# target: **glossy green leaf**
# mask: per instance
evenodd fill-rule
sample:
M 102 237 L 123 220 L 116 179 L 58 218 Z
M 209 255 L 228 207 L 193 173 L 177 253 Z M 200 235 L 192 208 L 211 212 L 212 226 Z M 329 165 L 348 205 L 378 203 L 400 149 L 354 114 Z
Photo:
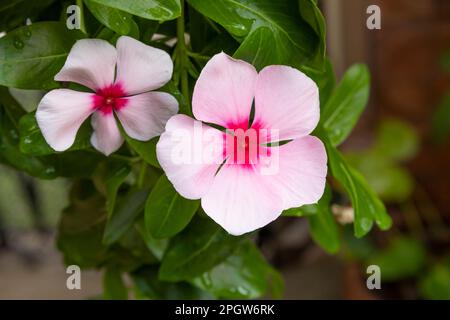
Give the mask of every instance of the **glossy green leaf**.
M 250 62 L 259 69 L 272 64 L 284 64 L 298 67 L 304 64 L 308 64 L 313 68 L 322 69 L 323 58 L 318 64 L 313 61 L 319 51 L 320 41 L 311 27 L 300 18 L 298 5 L 297 1 L 292 0 L 282 1 L 262 0 L 258 1 L 240 0 L 217 0 L 213 1 L 193 0 L 188 0 L 189 4 L 199 12 L 221 25 L 232 35 L 243 43 L 236 52 L 235 57 Z
M 54 164 L 47 159 L 40 157 L 29 156 L 22 153 L 19 148 L 19 133 L 17 127 L 18 126 L 17 121 L 23 111 L 13 104 L 9 105 L 10 101 L 0 100 L 0 162 L 39 178 L 46 179 L 52 179 L 58 176 L 57 171 Z
M 102 5 L 121 10 L 137 16 L 152 20 L 165 21 L 174 19 L 180 16 L 181 12 L 181 7 L 180 0 L 135 0 L 131 1 L 115 0 L 90 0 Z
M 326 46 L 326 29 L 325 20 L 315 0 L 298 0 L 299 6 L 300 14 L 302 18 L 315 32 L 318 37 L 319 41 L 319 52 L 316 59 L 319 59 L 319 64 L 325 58 Z
M 34 21 L 37 16 L 43 12 L 41 11 L 47 10 L 47 7 L 51 5 L 56 0 L 41 0 L 37 1 L 23 0 L 2 0 L 0 3 L 0 15 L 2 18 L 0 21 L 0 32 L 4 31 L 8 31 L 20 26 L 23 25 L 27 18 L 28 18 Z
M 348 164 L 338 150 L 330 142 L 326 140 L 326 136 L 321 138 L 324 143 L 327 151 L 329 164 L 332 174 L 343 186 L 350 197 L 355 213 L 354 229 L 356 237 L 361 237 L 368 233 L 372 227 L 374 220 L 380 228 L 384 230 L 390 228 L 392 221 L 390 217 L 387 213 L 383 203 L 369 186 L 363 176 L 356 170 Z
M 135 23 L 132 18 L 131 14 L 122 11 L 102 4 L 91 0 L 84 0 L 84 2 L 90 11 L 95 17 L 97 20 L 107 27 L 115 32 L 120 35 L 128 35 L 133 29 L 138 27 L 133 25 Z
M 32 112 L 36 110 L 39 103 L 46 92 L 47 91 L 39 90 L 30 90 L 13 88 L 9 88 L 9 91 L 11 95 L 21 106 L 26 112 Z
M 104 299 L 109 300 L 124 300 L 128 299 L 128 292 L 123 280 L 121 273 L 118 269 L 114 268 L 107 268 L 104 273 L 103 277 L 103 281 Z
M 330 253 L 336 253 L 340 247 L 340 239 L 338 227 L 332 212 L 331 211 L 330 203 L 332 195 L 330 188 L 327 185 L 324 194 L 317 204 L 311 205 L 317 213 L 308 216 L 308 220 L 310 228 L 311 235 L 315 242 L 325 250 Z
M 133 224 L 137 217 L 143 212 L 146 200 L 150 191 L 146 188 L 138 190 L 132 189 L 122 198 L 118 201 L 114 210 L 108 220 L 105 229 L 103 240 L 105 244 L 111 244 L 118 240 Z
M 349 68 L 346 72 L 343 78 L 322 110 L 321 115 L 321 122 L 327 133 L 333 145 L 336 146 L 343 142 L 351 132 L 368 102 L 370 85 L 370 73 L 367 67 L 362 64 L 356 64 Z
M 45 140 L 39 127 L 36 120 L 35 112 L 26 114 L 22 117 L 19 123 L 20 139 L 20 150 L 25 154 L 37 156 L 47 155 L 57 153 L 57 152 L 50 147 Z M 92 132 L 89 122 L 87 120 L 78 131 L 74 144 L 67 150 L 72 151 L 90 148 L 91 146 L 90 139 Z
M 132 273 L 131 276 L 134 282 L 136 289 L 136 295 L 138 299 L 155 299 L 174 300 L 174 299 L 193 300 L 210 299 L 213 297 L 205 292 L 186 282 L 182 282 L 172 283 L 158 280 L 158 270 L 154 267 L 144 267 Z
M 213 294 L 215 297 L 223 299 L 249 299 L 262 297 L 269 289 L 273 280 L 277 281 L 279 278 L 274 279 L 274 272 L 276 272 L 266 261 L 255 245 L 251 241 L 247 241 L 242 245 L 231 255 L 223 262 L 204 274 L 192 280 L 193 283 L 200 288 Z
M 0 85 L 11 87 L 26 89 L 47 89 L 59 86 L 53 79 L 55 75 L 62 67 L 72 46 L 76 40 L 85 36 L 78 30 L 69 30 L 62 23 L 56 22 L 41 22 L 15 29 L 0 39 Z
M 120 187 L 124 182 L 131 172 L 131 168 L 129 164 L 125 162 L 119 161 L 108 161 L 100 164 L 97 168 L 93 178 L 94 182 L 96 185 L 97 189 L 105 195 L 107 200 L 106 204 L 108 215 L 111 215 L 114 209 L 117 194 Z
M 398 237 L 393 239 L 389 245 L 383 250 L 378 252 L 367 261 L 367 265 L 379 265 L 381 272 L 381 279 L 384 281 L 394 281 L 414 276 L 420 272 L 424 266 L 426 261 L 426 251 L 423 244 L 414 238 L 406 237 Z
M 199 200 L 189 200 L 182 197 L 178 194 L 171 183 L 164 174 L 162 175 L 152 190 L 147 200 L 145 210 L 145 223 L 149 233 L 156 238 L 171 237 L 184 229 L 191 220 L 199 206 Z
M 182 233 L 173 238 L 163 258 L 159 274 L 160 280 L 169 281 L 175 281 L 188 280 L 201 275 L 226 259 L 245 238 L 232 236 L 228 234 L 218 225 L 208 218 L 196 217 Z

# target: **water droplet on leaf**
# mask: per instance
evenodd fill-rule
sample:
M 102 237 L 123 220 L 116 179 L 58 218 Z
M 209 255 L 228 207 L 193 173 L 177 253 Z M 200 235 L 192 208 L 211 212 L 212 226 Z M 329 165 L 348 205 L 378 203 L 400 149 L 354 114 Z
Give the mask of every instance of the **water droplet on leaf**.
M 24 47 L 24 43 L 19 39 L 18 38 L 14 39 L 14 40 L 13 44 L 16 49 L 22 49 Z

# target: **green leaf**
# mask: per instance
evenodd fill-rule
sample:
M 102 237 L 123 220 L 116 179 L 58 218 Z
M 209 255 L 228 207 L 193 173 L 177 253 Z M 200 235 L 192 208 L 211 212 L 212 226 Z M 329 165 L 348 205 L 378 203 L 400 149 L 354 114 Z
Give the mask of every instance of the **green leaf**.
M 162 175 L 151 192 L 147 200 L 145 210 L 145 223 L 148 231 L 154 238 L 161 238 L 170 237 L 178 233 L 186 227 L 193 217 L 199 206 L 199 200 L 189 200 L 184 198 L 179 195 L 165 175 Z
M 205 292 L 186 282 L 175 282 L 177 283 L 166 282 L 158 280 L 158 270 L 154 267 L 144 267 L 132 273 L 131 276 L 134 282 L 136 289 L 136 295 L 138 299 L 143 299 L 145 298 L 150 299 L 173 300 L 190 300 L 211 299 L 212 297 Z
M 361 237 L 368 233 L 372 227 L 374 220 L 383 231 L 391 227 L 392 221 L 390 217 L 387 213 L 383 203 L 369 186 L 363 176 L 356 170 L 348 164 L 340 153 L 325 136 L 321 138 L 324 143 L 327 151 L 329 163 L 333 176 L 343 185 L 350 197 L 355 213 L 354 229 L 356 237 Z
M 132 189 L 122 198 L 121 198 L 107 222 L 103 238 L 104 243 L 110 245 L 116 241 L 131 227 L 138 216 L 143 212 L 146 200 L 150 191 L 146 188 L 138 190 Z
M 223 262 L 204 274 L 192 280 L 193 283 L 200 288 L 211 293 L 216 297 L 222 299 L 251 299 L 263 296 L 269 289 L 271 280 L 278 280 L 280 277 L 273 279 L 275 270 L 268 264 L 256 246 L 251 241 L 247 241 L 242 245 L 231 255 Z
M 410 196 L 414 187 L 414 180 L 410 173 L 405 169 L 399 166 L 397 162 L 412 158 L 417 152 L 419 148 L 419 141 L 417 135 L 411 126 L 403 122 L 397 120 L 389 119 L 382 122 L 377 132 L 376 140 L 372 147 L 362 151 L 347 153 L 346 157 L 350 163 L 364 175 L 370 185 L 374 190 L 383 200 L 393 202 L 402 202 Z
M 35 112 L 24 115 L 19 121 L 20 141 L 20 150 L 25 154 L 37 156 L 47 155 L 57 153 L 57 151 L 53 150 L 47 143 L 36 121 Z M 67 151 L 72 151 L 91 148 L 90 138 L 92 133 L 92 129 L 89 122 L 87 120 L 78 131 L 74 144 Z
M 410 159 L 416 155 L 419 149 L 419 139 L 414 127 L 400 120 L 388 119 L 384 119 L 378 130 L 376 140 L 374 147 L 374 152 L 378 153 L 380 156 L 393 161 L 402 161 Z
M 264 0 L 257 1 L 239 0 L 217 0 L 213 1 L 193 0 L 188 0 L 189 4 L 202 14 L 221 25 L 234 37 L 242 43 L 234 56 L 252 63 L 258 70 L 270 64 L 281 64 L 299 67 L 307 63 L 312 68 L 322 70 L 323 58 L 317 64 L 314 60 L 320 50 L 320 41 L 312 28 L 299 17 L 298 4 L 295 0 L 280 1 Z
M 109 267 L 104 271 L 103 281 L 104 299 L 109 300 L 128 300 L 128 292 L 126 287 L 123 281 L 121 273 L 118 269 Z
M 13 88 L 9 88 L 9 91 L 11 95 L 21 106 L 26 112 L 32 112 L 36 110 L 39 103 L 46 92 L 42 90 L 30 90 Z
M 421 280 L 419 286 L 421 295 L 426 299 L 435 300 L 450 300 L 450 263 L 445 264 L 441 263 L 437 263 L 431 270 L 429 270 L 426 274 Z
M 169 239 L 156 239 L 146 230 L 144 219 L 142 219 L 136 223 L 135 226 L 141 236 L 147 247 L 158 260 L 161 261 L 169 243 Z
M 132 25 L 137 23 L 133 21 L 131 14 L 122 11 L 108 6 L 106 6 L 92 0 L 84 0 L 85 4 L 98 21 L 107 27 L 115 32 L 120 35 L 128 35 L 133 29 L 138 27 Z
M 432 127 L 432 132 L 433 140 L 438 143 L 443 143 L 449 139 L 450 135 L 450 92 L 448 92 L 441 101 L 435 112 L 433 116 Z
M 121 10 L 140 17 L 153 20 L 164 21 L 171 20 L 176 18 L 180 16 L 181 12 L 181 7 L 180 0 L 135 0 L 131 1 L 115 0 L 90 0 L 102 5 Z
M 343 78 L 322 110 L 321 117 L 321 122 L 326 130 L 333 145 L 336 146 L 343 142 L 350 133 L 358 120 L 368 101 L 370 85 L 370 72 L 366 66 L 362 64 L 356 64 L 348 69 Z
M 58 176 L 57 171 L 54 164 L 43 158 L 26 155 L 20 152 L 19 145 L 19 133 L 13 120 L 15 121 L 21 113 L 17 114 L 13 109 L 5 107 L 4 101 L 0 100 L 0 162 L 39 178 L 44 179 L 52 179 Z M 6 112 L 7 108 L 10 111 Z
M 37 1 L 21 0 L 2 0 L 0 4 L 0 15 L 2 18 L 0 21 L 0 32 L 4 31 L 8 31 L 13 29 L 19 26 L 24 24 L 27 18 L 29 18 L 33 21 L 35 21 L 35 18 L 50 6 L 55 0 L 41 0 Z
M 108 161 L 100 164 L 97 168 L 93 178 L 95 184 L 97 188 L 101 193 L 105 195 L 107 200 L 106 203 L 107 211 L 109 216 L 111 215 L 114 209 L 117 194 L 120 187 L 124 182 L 129 175 L 131 171 L 130 165 L 125 162 L 119 161 Z
M 78 265 L 82 268 L 98 267 L 105 262 L 108 256 L 108 248 L 102 244 L 102 238 L 106 217 L 104 198 L 96 192 L 95 188 L 89 180 L 82 180 L 74 184 L 70 193 L 70 206 L 63 211 L 58 228 L 57 243 L 57 247 L 64 255 L 65 264 L 69 265 L 74 264 Z
M 62 23 L 56 22 L 39 22 L 31 25 L 22 27 L 10 32 L 5 36 L 0 39 L 0 85 L 24 89 L 49 89 L 59 86 L 53 79 L 55 75 L 62 67 L 72 46 L 78 38 L 79 39 L 85 36 L 78 30 L 69 30 Z
M 330 188 L 327 186 L 323 195 L 318 204 L 312 205 L 316 212 L 316 214 L 310 215 L 308 217 L 311 235 L 315 242 L 329 253 L 336 253 L 340 247 L 340 238 L 337 224 L 331 211 L 330 203 L 332 195 Z
M 159 137 L 152 138 L 151 140 L 145 142 L 136 140 L 129 137 L 125 134 L 124 136 L 126 141 L 133 150 L 147 163 L 157 168 L 160 168 L 159 162 L 158 162 L 156 154 L 156 145 L 159 139 Z
M 317 212 L 316 207 L 313 205 L 304 205 L 304 206 L 293 208 L 288 209 L 284 210 L 282 214 L 283 216 L 298 217 L 302 217 L 316 214 Z
M 372 150 L 359 153 L 349 153 L 345 155 L 348 162 L 361 172 L 366 179 L 368 183 L 378 196 L 385 201 L 401 203 L 409 197 L 413 191 L 414 185 L 414 180 L 410 173 L 405 169 L 397 165 L 386 157 Z
M 198 276 L 209 270 L 226 259 L 245 238 L 232 236 L 228 234 L 219 226 L 211 220 L 207 218 L 196 217 L 182 233 L 173 238 L 163 258 L 159 273 L 159 279 L 166 281 L 175 281 L 188 280 Z
M 413 238 L 407 237 L 395 237 L 388 246 L 388 247 L 372 256 L 367 262 L 367 265 L 379 265 L 381 272 L 381 279 L 384 281 L 395 281 L 406 278 L 415 276 L 421 271 L 425 264 L 426 260 L 426 251 L 422 243 Z
M 319 51 L 318 57 L 320 61 L 325 58 L 326 46 L 326 29 L 325 20 L 315 0 L 298 0 L 299 6 L 300 14 L 303 20 L 313 29 L 320 40 Z

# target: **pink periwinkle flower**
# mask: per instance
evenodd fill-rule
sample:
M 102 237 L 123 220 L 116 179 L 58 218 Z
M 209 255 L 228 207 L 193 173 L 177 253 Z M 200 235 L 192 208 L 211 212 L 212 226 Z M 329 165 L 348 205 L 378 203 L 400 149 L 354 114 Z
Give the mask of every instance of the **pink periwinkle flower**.
M 182 196 L 189 199 L 201 199 L 201 206 L 208 215 L 232 235 L 240 235 L 264 226 L 274 220 L 286 209 L 316 203 L 324 192 L 327 170 L 327 157 L 323 142 L 310 134 L 316 126 L 320 117 L 318 88 L 312 80 L 301 72 L 291 67 L 279 65 L 268 66 L 258 73 L 252 65 L 221 53 L 214 56 L 203 69 L 194 89 L 192 105 L 196 120 L 185 115 L 176 115 L 169 119 L 157 145 L 157 157 L 168 178 Z M 204 123 L 216 124 L 211 126 Z
M 163 130 L 168 119 L 178 112 L 178 103 L 174 97 L 165 92 L 149 92 L 161 87 L 169 81 L 172 75 L 173 65 L 171 58 L 165 51 L 146 45 L 130 37 L 122 36 L 117 41 L 116 48 L 103 39 L 85 39 L 77 41 L 70 52 L 64 66 L 55 77 L 55 80 L 78 83 L 92 90 L 94 92 L 82 92 L 66 89 L 55 89 L 46 94 L 39 104 L 36 114 L 37 122 L 48 144 L 56 151 L 63 151 L 71 147 L 82 123 L 92 114 L 91 123 L 94 131 L 91 137 L 91 144 L 103 154 L 108 155 L 120 148 L 124 140 L 120 133 L 114 114 L 116 115 L 127 135 L 134 139 L 145 141 L 159 135 Z

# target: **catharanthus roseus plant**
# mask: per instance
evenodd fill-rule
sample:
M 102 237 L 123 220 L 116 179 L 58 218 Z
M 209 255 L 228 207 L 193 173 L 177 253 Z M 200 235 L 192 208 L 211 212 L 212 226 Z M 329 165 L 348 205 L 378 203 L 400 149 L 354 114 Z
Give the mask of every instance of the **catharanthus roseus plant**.
M 54 89 L 44 96 L 37 109 L 36 118 L 39 126 L 48 144 L 57 151 L 67 150 L 73 143 L 79 128 L 86 118 L 92 114 L 92 126 L 94 131 L 91 138 L 92 145 L 106 156 L 115 151 L 122 145 L 123 141 L 114 117 L 116 115 L 129 136 L 137 140 L 146 141 L 160 134 L 167 119 L 178 111 L 178 102 L 170 94 L 162 92 L 147 92 L 161 87 L 169 81 L 172 75 L 173 65 L 169 55 L 165 51 L 145 45 L 130 37 L 122 36 L 117 41 L 117 50 L 105 40 L 93 39 L 78 40 L 72 48 L 64 66 L 55 76 L 55 80 L 75 82 L 93 90 L 95 93 L 79 92 L 67 89 Z
M 12 0 L 9 6 L 0 6 L 1 17 L 16 14 L 0 23 L 0 162 L 41 179 L 66 178 L 71 187 L 68 206 L 61 214 L 57 235 L 57 245 L 66 263 L 104 270 L 104 297 L 117 299 L 130 297 L 154 299 L 177 298 L 254 298 L 266 296 L 281 297 L 283 284 L 280 275 L 262 255 L 255 241 L 261 228 L 270 228 L 286 216 L 308 219 L 312 238 L 329 253 L 336 253 L 340 246 L 340 228 L 331 212 L 335 200 L 353 206 L 355 236 L 367 235 L 375 222 L 381 229 L 389 228 L 391 221 L 382 203 L 360 173 L 348 163 L 337 148 L 351 132 L 367 102 L 369 91 L 369 71 L 362 65 L 352 66 L 337 85 L 325 50 L 325 26 L 322 14 L 313 0 L 216 0 L 118 1 L 92 0 L 76 1 L 81 13 L 73 30 L 57 19 L 66 16 L 68 1 L 44 1 L 32 6 L 33 10 L 18 10 Z M 34 108 L 25 109 L 9 93 L 28 95 L 28 90 L 44 91 Z M 131 276 L 132 284 L 124 284 L 123 274 Z
M 171 117 L 157 145 L 158 159 L 168 178 L 182 196 L 191 199 L 201 199 L 201 204 L 206 214 L 231 234 L 241 235 L 266 225 L 279 216 L 283 210 L 317 202 L 323 194 L 327 169 L 325 148 L 318 138 L 309 136 L 319 121 L 319 90 L 312 80 L 294 68 L 277 65 L 265 67 L 259 74 L 252 65 L 220 53 L 212 58 L 203 69 L 194 88 L 192 105 L 193 113 L 197 119 L 224 127 L 225 132 L 209 127 L 207 136 L 195 135 L 195 120 L 184 115 Z M 196 153 L 195 146 L 204 142 L 214 145 L 218 148 L 205 148 L 206 158 L 214 161 L 200 163 L 178 163 L 175 151 L 184 147 L 189 154 Z M 187 143 L 183 140 L 177 142 L 176 136 L 192 136 L 193 143 Z M 255 106 L 253 119 L 249 118 L 253 101 Z M 281 141 L 290 141 L 280 146 L 270 146 Z

